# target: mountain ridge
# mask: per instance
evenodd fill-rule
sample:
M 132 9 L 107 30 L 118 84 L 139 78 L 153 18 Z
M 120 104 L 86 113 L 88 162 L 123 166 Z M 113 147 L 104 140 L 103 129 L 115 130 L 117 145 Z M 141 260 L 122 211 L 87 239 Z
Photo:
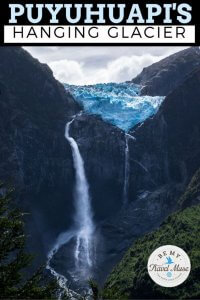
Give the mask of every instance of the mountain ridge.
M 148 232 L 156 229 L 169 214 L 178 210 L 179 206 L 178 200 L 181 195 L 194 174 L 200 165 L 200 121 L 199 117 L 200 105 L 199 97 L 200 93 L 200 68 L 186 77 L 185 81 L 170 93 L 165 99 L 156 115 L 148 119 L 142 124 L 138 125 L 128 133 L 136 139 L 129 139 L 129 154 L 130 160 L 129 187 L 128 194 L 129 202 L 126 210 L 123 210 L 105 223 L 102 227 L 105 236 L 106 244 L 106 258 L 104 265 L 112 268 L 122 256 L 124 252 L 131 244 L 134 240 Z
M 171 55 L 143 69 L 141 73 L 134 78 L 131 82 L 144 86 L 141 93 L 144 95 L 159 96 L 167 96 L 175 88 L 184 81 L 186 76 L 193 70 L 200 66 L 200 51 L 199 47 L 191 47 Z
M 66 230 L 71 225 L 74 209 L 73 205 L 74 175 L 74 169 L 71 148 L 64 135 L 66 123 L 79 113 L 82 108 L 64 88 L 64 86 L 54 79 L 53 74 L 49 67 L 40 63 L 24 50 L 18 47 L 0 47 L 0 133 L 2 144 L 0 151 L 0 178 L 16 187 L 17 203 L 22 209 L 31 213 L 29 220 L 28 232 L 33 237 L 29 241 L 32 252 L 39 253 L 43 260 L 50 246 L 61 232 Z M 110 214 L 113 210 L 107 208 L 113 205 L 113 200 L 117 199 L 116 211 L 121 207 L 120 191 L 123 183 L 124 139 L 124 133 L 116 127 L 106 123 L 99 117 L 84 114 L 76 118 L 71 129 L 80 146 L 80 150 L 86 163 L 86 171 L 91 183 L 91 190 L 93 198 L 92 204 L 95 209 L 95 218 L 99 220 Z M 106 190 L 105 197 L 105 205 L 101 205 L 100 193 L 95 192 L 95 189 L 102 190 L 103 186 Z M 118 166 L 112 155 L 112 150 L 118 157 Z M 108 166 L 103 168 L 99 160 L 105 161 Z M 98 162 L 95 175 L 95 161 Z M 92 158 L 89 165 L 90 158 L 88 150 Z M 94 139 L 99 146 L 95 146 Z M 94 180 L 95 176 L 99 179 Z
M 79 114 L 82 107 L 76 103 L 72 96 L 66 93 L 63 86 L 55 80 L 49 68 L 31 57 L 28 53 L 17 47 L 0 48 L 0 133 L 2 144 L 0 151 L 0 177 L 14 184 L 18 193 L 18 203 L 31 213 L 28 230 L 32 237 L 29 241 L 32 252 L 40 253 L 40 258 L 44 263 L 46 253 L 59 234 L 69 228 L 74 210 L 73 203 L 74 169 L 71 149 L 64 136 L 65 126 L 75 114 L 77 116 L 70 128 L 70 133 L 76 140 L 84 160 L 86 173 L 90 186 L 94 216 L 98 229 L 101 229 L 104 237 L 100 251 L 101 256 L 98 267 L 103 273 L 100 278 L 105 278 L 105 276 L 112 266 L 122 255 L 134 240 L 145 233 L 158 227 L 168 214 L 178 209 L 177 199 L 183 191 L 200 163 L 200 123 L 198 113 L 200 109 L 199 97 L 200 93 L 200 69 L 194 72 L 194 65 L 187 64 L 187 70 L 183 84 L 179 82 L 166 98 L 157 114 L 131 130 L 129 134 L 136 138 L 128 138 L 130 165 L 128 196 L 129 200 L 125 210 L 123 203 L 123 194 L 125 167 L 126 134 L 116 127 L 105 122 L 95 115 Z

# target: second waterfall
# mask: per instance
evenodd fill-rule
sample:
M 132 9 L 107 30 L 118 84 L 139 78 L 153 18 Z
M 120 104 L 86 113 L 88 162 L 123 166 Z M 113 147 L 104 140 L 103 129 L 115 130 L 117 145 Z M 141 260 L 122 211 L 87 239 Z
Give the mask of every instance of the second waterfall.
M 76 241 L 74 253 L 74 257 L 77 270 L 80 273 L 84 276 L 88 276 L 93 264 L 94 256 L 94 250 L 93 239 L 94 227 L 89 191 L 89 187 L 86 176 L 84 166 L 84 162 L 79 150 L 78 146 L 75 140 L 71 137 L 69 133 L 70 127 L 75 118 L 66 125 L 65 133 L 65 137 L 70 144 L 72 150 L 73 160 L 75 172 L 75 186 L 74 193 L 75 209 L 74 224 L 76 235 Z

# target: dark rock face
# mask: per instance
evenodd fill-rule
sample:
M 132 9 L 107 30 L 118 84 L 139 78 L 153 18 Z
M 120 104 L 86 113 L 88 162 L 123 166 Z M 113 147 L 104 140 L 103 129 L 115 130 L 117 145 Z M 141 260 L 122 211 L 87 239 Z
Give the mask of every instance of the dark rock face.
M 187 74 L 199 65 L 200 53 L 196 48 L 190 48 L 174 55 L 150 67 L 135 79 L 135 83 L 144 84 L 149 88 L 145 93 L 160 95 L 168 95 L 157 114 L 129 132 L 137 139 L 129 139 L 130 174 L 129 183 L 129 205 L 122 209 L 125 160 L 125 136 L 123 131 L 102 121 L 99 117 L 83 114 L 76 117 L 70 128 L 70 134 L 77 142 L 85 163 L 86 173 L 90 186 L 94 216 L 104 238 L 98 250 L 98 261 L 97 274 L 102 282 L 109 270 L 119 259 L 135 238 L 157 227 L 168 214 L 177 208 L 177 199 L 188 183 L 195 171 L 200 165 L 200 68 L 189 75 Z M 29 231 L 32 237 L 30 244 L 32 252 L 41 253 L 42 249 L 48 248 L 61 231 L 66 231 L 70 226 L 74 210 L 73 200 L 74 173 L 71 149 L 64 136 L 65 124 L 82 109 L 65 90 L 63 86 L 55 80 L 49 68 L 31 57 L 28 53 L 19 48 L 0 48 L 0 135 L 1 139 L 0 156 L 0 178 L 14 184 L 18 193 L 19 204 L 30 211 L 32 218 L 29 222 Z M 167 72 L 161 72 L 162 68 L 167 68 Z
M 43 183 L 54 188 L 63 176 L 56 169 L 56 160 L 63 155 L 63 161 L 67 148 L 66 143 L 59 144 L 59 141 L 64 134 L 64 125 L 68 117 L 80 110 L 79 106 L 70 95 L 67 95 L 62 85 L 55 80 L 51 71 L 47 66 L 41 64 L 20 48 L 0 48 L 0 85 L 1 89 L 0 102 L 1 107 L 0 111 L 1 115 L 0 122 L 1 137 L 2 141 L 1 154 L 1 171 L 0 176 L 6 179 L 14 178 L 14 182 L 20 190 L 36 191 L 42 188 Z M 62 177 L 55 182 L 52 177 Z
M 16 188 L 18 202 L 22 209 L 30 211 L 29 224 L 28 230 L 32 237 L 29 241 L 31 251 L 41 254 L 42 248 L 49 248 L 49 242 L 53 242 L 59 233 L 66 230 L 70 226 L 74 210 L 73 202 L 74 172 L 71 148 L 64 136 L 65 124 L 82 109 L 74 100 L 71 95 L 67 94 L 63 86 L 55 80 L 50 69 L 45 65 L 41 64 L 21 48 L 9 47 L 0 48 L 0 135 L 1 139 L 0 158 L 0 179 L 13 184 Z M 70 134 L 77 140 L 81 153 L 85 162 L 86 173 L 89 180 L 95 219 L 99 221 L 117 211 L 121 207 L 124 164 L 124 133 L 115 127 L 102 121 L 99 117 L 83 115 L 76 118 L 71 128 Z
M 184 209 L 189 206 L 199 205 L 200 203 L 200 169 L 198 169 L 192 178 L 192 179 L 190 182 L 190 183 L 184 193 L 180 198 L 179 200 L 179 204 L 181 209 Z
M 200 120 L 199 116 L 200 108 L 200 68 L 188 77 L 185 82 L 176 89 L 166 98 L 157 114 L 153 118 L 149 119 L 142 125 L 131 131 L 137 141 L 131 141 L 130 147 L 131 157 L 131 180 L 132 192 L 133 196 L 137 190 L 152 189 L 157 186 L 172 182 L 185 186 L 193 175 L 200 163 Z M 144 166 L 143 175 L 140 170 L 140 166 Z M 140 175 L 142 179 L 140 182 Z
M 155 96 L 167 96 L 175 88 L 184 81 L 187 75 L 194 70 L 200 66 L 200 49 L 197 47 L 193 47 L 188 49 L 187 49 L 174 54 L 148 67 L 143 69 L 143 70 L 137 77 L 132 80 L 132 82 L 144 86 L 142 90 L 142 94 L 145 95 L 145 94 Z
M 129 205 L 117 215 L 103 224 L 102 228 L 105 238 L 105 259 L 102 264 L 105 265 L 104 272 L 112 268 L 136 238 L 158 227 L 161 222 L 172 212 L 177 210 L 179 205 L 178 200 L 195 172 L 200 167 L 200 120 L 199 116 L 200 108 L 200 68 L 191 74 L 183 84 L 179 86 L 166 98 L 157 114 L 132 130 L 130 134 L 134 136 L 137 140 L 129 139 L 130 173 L 129 198 Z M 101 274 L 103 279 L 106 274 Z
M 103 249 L 104 255 L 98 259 L 100 259 L 99 268 L 97 278 L 101 285 L 106 280 L 107 275 L 118 262 L 126 251 L 136 239 L 157 228 L 167 215 L 169 215 L 173 210 L 174 197 L 177 193 L 176 186 L 168 184 L 164 186 L 158 187 L 154 190 L 141 192 L 125 207 L 121 211 L 111 218 L 106 220 L 101 227 L 102 236 L 104 237 L 103 243 Z M 105 266 L 102 270 L 101 266 Z
M 105 267 L 102 263 L 102 259 L 105 254 L 103 244 L 104 246 L 104 232 L 98 232 L 102 222 L 106 219 L 110 219 L 121 210 L 123 198 L 124 170 L 125 138 L 123 131 L 109 124 L 102 121 L 100 117 L 90 115 L 82 114 L 76 116 L 76 117 L 70 126 L 69 135 L 74 138 L 77 143 L 79 150 L 84 161 L 84 165 L 90 189 L 91 202 L 95 226 L 95 233 L 93 237 L 93 241 L 95 245 L 95 249 L 96 258 L 93 257 L 95 262 L 91 270 L 91 274 L 100 274 Z M 73 238 L 70 242 L 62 246 L 52 260 L 51 265 L 54 266 L 57 271 L 68 278 L 70 287 L 78 291 L 82 291 L 87 285 L 87 278 L 76 278 L 75 270 L 74 257 L 75 241 Z M 69 228 L 65 228 L 67 231 Z
M 103 122 L 101 118 L 97 116 L 82 115 L 77 117 L 71 127 L 70 134 L 76 141 L 78 143 L 79 149 L 84 159 L 86 173 L 90 187 L 91 195 L 95 213 L 98 220 L 101 220 L 112 215 L 121 208 L 123 195 L 124 169 L 125 141 L 124 132 L 118 128 L 107 123 Z
M 55 80 L 51 71 L 47 66 L 41 64 L 30 56 L 27 52 L 20 48 L 10 47 L 1 47 L 0 52 L 0 134 L 1 139 L 0 156 L 0 178 L 15 186 L 19 205 L 25 210 L 31 211 L 29 230 L 31 234 L 33 242 L 33 249 L 37 252 L 42 250 L 38 248 L 39 241 L 42 235 L 48 239 L 48 230 L 51 226 L 52 232 L 52 236 L 56 235 L 62 226 L 66 225 L 70 222 L 70 218 L 66 211 L 72 207 L 71 200 L 73 176 L 73 166 L 71 156 L 71 150 L 64 137 L 64 126 L 69 117 L 79 111 L 80 107 L 69 94 L 66 94 L 65 90 L 61 84 Z M 59 214 L 55 214 L 58 208 Z

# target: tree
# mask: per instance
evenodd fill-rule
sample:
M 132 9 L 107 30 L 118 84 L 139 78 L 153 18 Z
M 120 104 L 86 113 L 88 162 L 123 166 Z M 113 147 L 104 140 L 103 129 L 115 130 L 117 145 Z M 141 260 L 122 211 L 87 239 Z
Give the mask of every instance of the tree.
M 93 300 L 97 300 L 100 299 L 101 295 L 100 297 L 100 293 L 98 285 L 96 281 L 91 278 L 90 278 L 88 282 L 90 288 L 92 292 L 92 296 L 91 294 Z
M 26 238 L 24 232 L 23 214 L 16 209 L 11 208 L 12 206 L 12 189 L 6 189 L 2 183 L 0 183 L 0 299 L 55 299 L 57 292 L 57 285 L 55 281 L 48 281 L 43 274 L 43 269 L 41 268 L 34 273 L 31 277 L 27 278 L 28 277 L 25 273 L 26 268 L 32 263 L 33 256 L 24 251 Z

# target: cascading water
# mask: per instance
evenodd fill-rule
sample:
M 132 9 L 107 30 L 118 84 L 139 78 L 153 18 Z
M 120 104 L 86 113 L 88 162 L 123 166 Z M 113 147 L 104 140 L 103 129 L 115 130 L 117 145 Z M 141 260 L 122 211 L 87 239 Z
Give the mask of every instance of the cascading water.
M 46 267 L 46 269 L 50 271 L 51 275 L 55 277 L 61 290 L 59 293 L 58 298 L 59 299 L 61 299 L 64 293 L 70 298 L 73 298 L 70 296 L 74 296 L 76 293 L 68 288 L 67 284 L 68 282 L 67 278 L 63 275 L 57 272 L 51 265 L 51 260 L 52 260 L 54 256 L 63 245 L 67 243 L 74 237 L 75 233 L 72 231 L 67 232 L 60 234 L 55 245 L 51 250 L 48 255 Z
M 65 136 L 68 141 L 69 141 L 72 151 L 76 179 L 75 190 L 75 205 L 76 211 L 74 220 L 76 229 L 76 248 L 74 254 L 77 268 L 82 272 L 87 273 L 92 266 L 93 262 L 93 254 L 92 256 L 93 248 L 93 243 L 92 238 L 94 230 L 94 226 L 92 218 L 92 212 L 91 208 L 89 191 L 89 187 L 85 173 L 84 164 L 83 160 L 80 153 L 78 146 L 76 142 L 69 134 L 70 126 L 74 120 L 74 119 L 66 125 Z
M 51 250 L 48 255 L 47 263 L 46 267 L 57 280 L 59 285 L 62 290 L 73 295 L 73 292 L 68 289 L 67 284 L 68 281 L 66 277 L 60 274 L 51 266 L 51 262 L 53 258 L 62 246 L 67 244 L 73 241 L 73 246 L 74 248 L 73 253 L 74 265 L 74 269 L 71 275 L 78 280 L 87 280 L 91 275 L 92 268 L 94 263 L 94 240 L 93 235 L 95 228 L 93 221 L 91 205 L 90 201 L 89 188 L 85 172 L 84 166 L 84 162 L 79 150 L 78 146 L 75 140 L 69 135 L 70 126 L 76 117 L 74 117 L 71 121 L 66 124 L 65 133 L 65 137 L 68 141 L 71 147 L 75 172 L 75 186 L 74 193 L 75 211 L 73 229 L 67 231 L 59 235 L 54 247 Z
M 65 292 L 69 295 L 76 294 L 68 288 L 68 279 L 73 282 L 73 288 L 80 291 L 80 285 L 85 292 L 85 281 L 94 274 L 91 273 L 95 270 L 95 246 L 94 238 L 97 233 L 94 226 L 90 201 L 89 188 L 84 167 L 84 162 L 75 139 L 70 136 L 70 127 L 76 116 L 71 121 L 66 124 L 65 133 L 65 137 L 71 146 L 75 173 L 75 181 L 74 198 L 75 208 L 74 223 L 72 228 L 61 234 L 59 236 L 54 246 L 49 253 L 46 267 L 57 280 L 62 290 L 61 296 Z M 164 98 L 165 97 L 153 97 L 141 95 L 141 86 L 126 82 L 118 84 L 117 83 L 99 84 L 91 86 L 75 86 L 65 85 L 65 88 L 72 93 L 76 100 L 84 107 L 84 111 L 90 114 L 98 114 L 107 122 L 109 122 L 125 131 L 125 155 L 123 196 L 124 208 L 128 202 L 129 178 L 129 144 L 131 139 L 136 139 L 128 133 L 129 130 L 149 117 L 153 116 L 158 110 Z M 59 257 L 63 258 L 59 265 Z M 56 263 L 56 270 L 52 265 Z

